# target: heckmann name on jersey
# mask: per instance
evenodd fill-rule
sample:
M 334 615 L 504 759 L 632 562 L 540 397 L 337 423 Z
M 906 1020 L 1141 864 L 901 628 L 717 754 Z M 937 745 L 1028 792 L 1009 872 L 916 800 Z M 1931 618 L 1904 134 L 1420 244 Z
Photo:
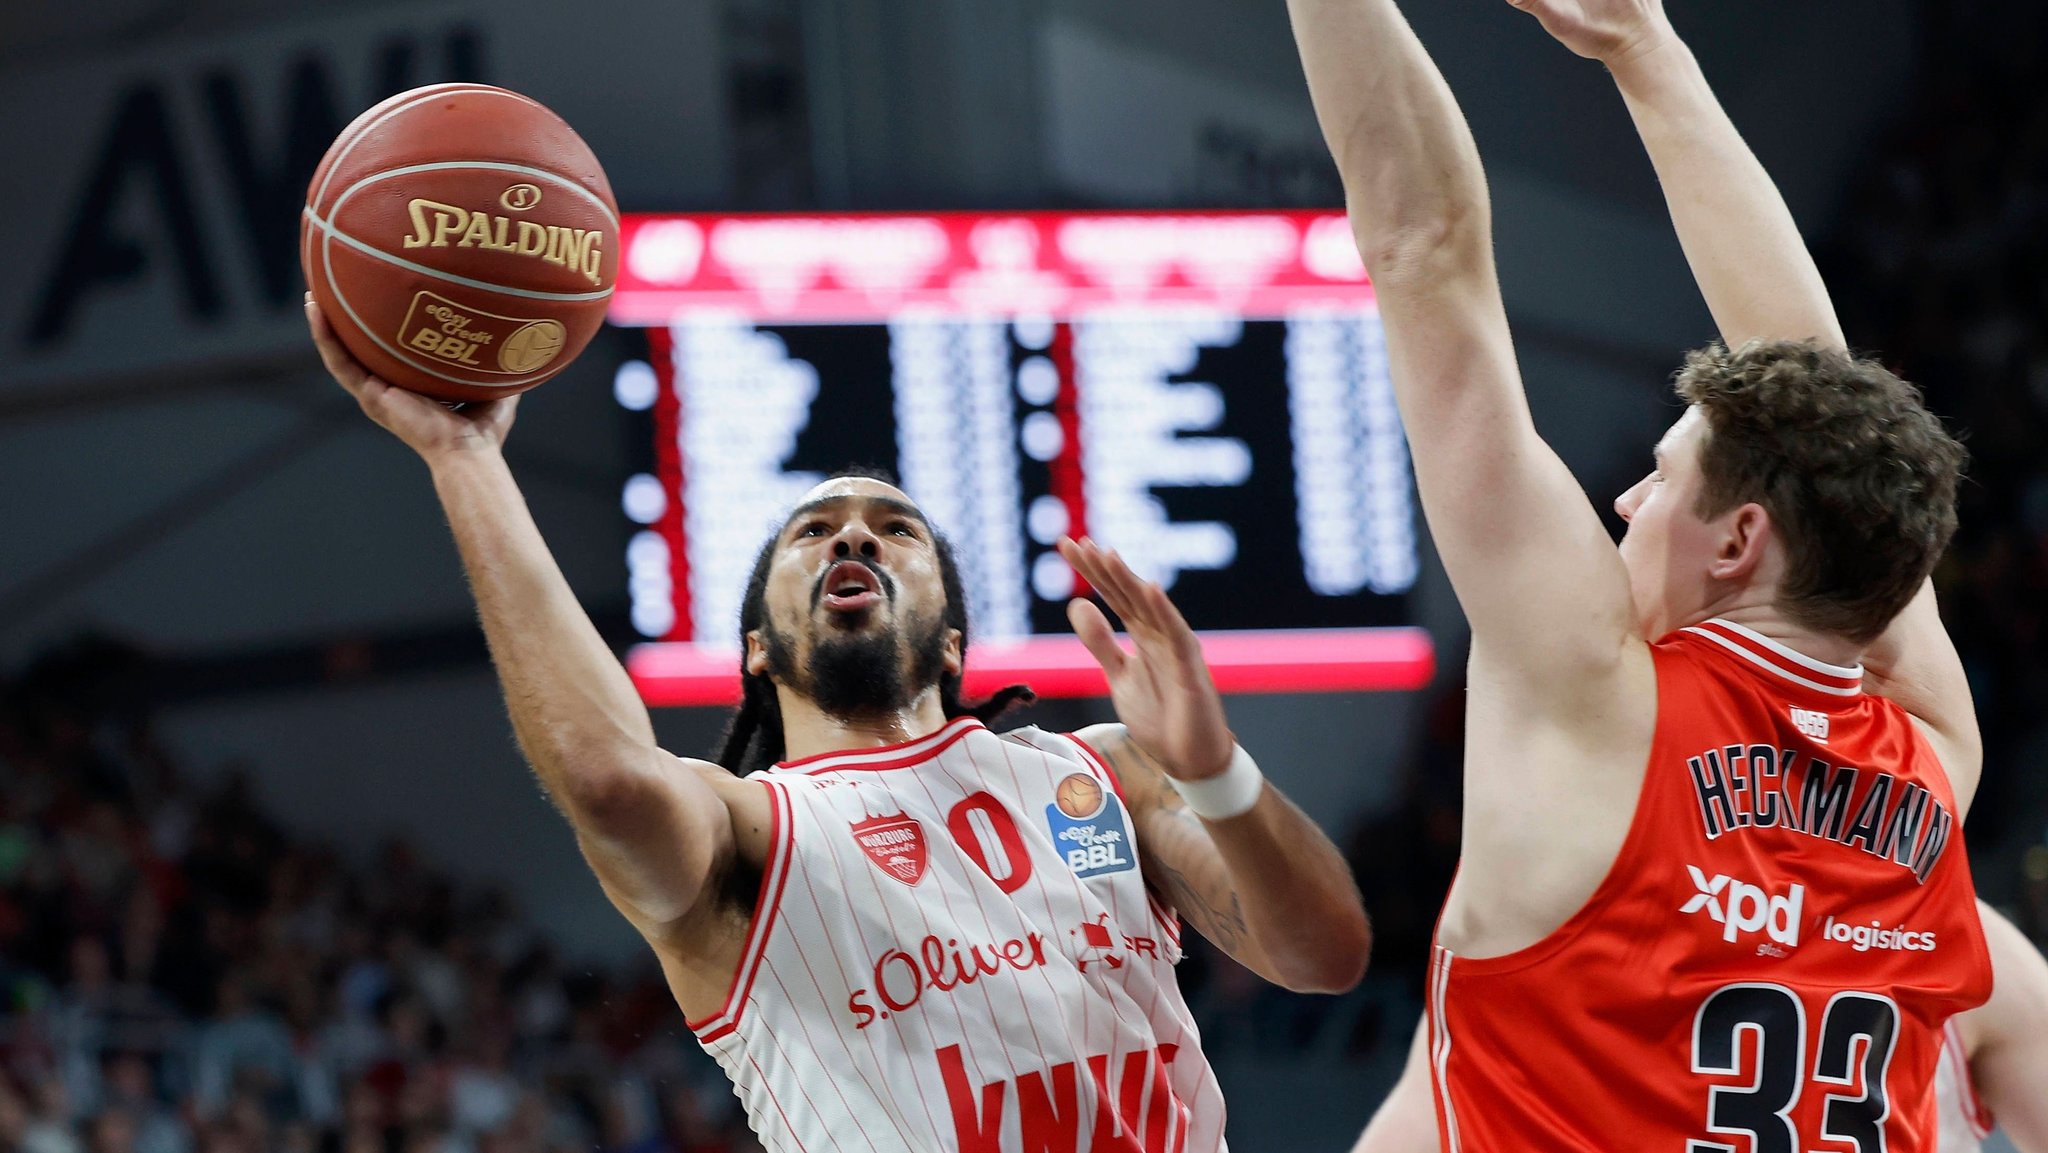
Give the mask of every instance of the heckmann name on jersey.
M 1029 728 L 996 736 L 969 717 L 915 742 L 788 763 L 749 777 L 771 791 L 771 846 L 749 937 L 725 1007 L 691 1028 L 727 1072 L 768 1150 L 861 1153 L 1213 1153 L 1223 1150 L 1224 1108 L 1172 970 L 1180 955 L 1178 919 L 1144 887 L 1132 822 L 1109 769 L 1078 741 Z
M 1953 819 L 1948 809 L 1925 788 L 1887 773 L 1833 765 L 1813 755 L 1767 743 L 1736 743 L 1706 750 L 1686 760 L 1706 834 L 1711 841 L 1734 829 L 1784 828 L 1851 846 L 1907 868 L 1924 884 L 1941 858 L 1952 833 Z

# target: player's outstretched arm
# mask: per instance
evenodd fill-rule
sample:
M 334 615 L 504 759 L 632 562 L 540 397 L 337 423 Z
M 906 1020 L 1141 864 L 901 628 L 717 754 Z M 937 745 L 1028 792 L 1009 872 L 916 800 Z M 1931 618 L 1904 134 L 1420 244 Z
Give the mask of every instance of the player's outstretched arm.
M 1724 341 L 1733 348 L 1753 340 L 1816 340 L 1838 348 L 1847 346 L 1827 288 L 1782 196 L 1715 96 L 1695 58 L 1668 21 L 1661 0 L 1507 0 L 1536 17 L 1547 31 L 1578 55 L 1606 63 L 1624 98 L 1661 183 L 1683 250 Z M 1944 764 L 1966 810 L 1979 773 L 1981 745 L 1967 680 L 1938 614 L 1931 585 L 1902 615 L 1865 661 L 1873 690 L 1896 701 L 1935 733 Z
M 1990 1001 L 1957 1019 L 1968 1050 L 1971 1079 L 1978 1096 L 2020 1153 L 2048 1153 L 2048 962 L 2016 926 L 1980 900 L 1979 907 L 1992 957 L 1995 983 Z
M 1427 1019 L 1419 1022 L 1401 1075 L 1361 1135 L 1351 1153 L 1435 1153 L 1440 1147 L 1427 1055 Z
M 648 714 L 628 678 L 582 609 L 548 551 L 500 450 L 513 421 L 516 397 L 453 409 L 377 380 L 348 354 L 309 299 L 307 314 L 323 362 L 370 417 L 414 449 L 428 464 L 470 581 L 517 738 L 548 794 L 572 823 L 583 852 L 611 897 L 644 933 L 677 923 L 695 906 L 708 878 L 735 844 L 731 814 L 706 780 L 656 746 Z
M 1062 541 L 1060 552 L 1122 621 L 1133 646 L 1128 652 L 1119 644 L 1103 611 L 1086 599 L 1071 602 L 1068 615 L 1080 638 L 1105 671 L 1120 724 L 1095 726 L 1076 734 L 1112 764 L 1130 808 L 1145 880 L 1206 938 L 1268 981 L 1299 992 L 1340 992 L 1357 985 L 1367 966 L 1372 933 L 1349 867 L 1324 832 L 1268 782 L 1245 794 L 1249 809 L 1214 821 L 1197 816 L 1167 778 L 1188 782 L 1221 778 L 1238 754 L 1220 700 L 1192 630 L 1159 586 L 1138 578 L 1118 556 L 1087 541 Z
M 1819 340 L 1840 348 L 1846 345 L 1824 282 L 1777 187 L 1719 104 L 1692 53 L 1669 24 L 1661 0 L 1507 0 L 1537 18 L 1553 36 L 1577 54 L 1606 64 L 1616 81 L 1660 179 L 1685 254 L 1726 343 L 1733 348 L 1751 340 Z
M 1489 195 L 1472 135 L 1444 80 L 1391 0 L 1289 0 L 1295 35 L 1321 127 L 1342 176 L 1355 237 L 1377 291 L 1394 385 L 1431 533 L 1473 630 L 1473 665 L 1513 681 L 1515 699 L 1577 712 L 1614 707 L 1611 677 L 1639 644 L 1623 563 L 1581 487 L 1536 432 L 1521 385 L 1493 261 Z

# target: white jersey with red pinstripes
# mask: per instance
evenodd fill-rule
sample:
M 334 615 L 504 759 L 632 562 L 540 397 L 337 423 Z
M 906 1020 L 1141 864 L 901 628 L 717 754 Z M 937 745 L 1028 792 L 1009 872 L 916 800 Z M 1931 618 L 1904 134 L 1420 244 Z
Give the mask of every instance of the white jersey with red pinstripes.
M 1141 876 L 1132 823 L 1109 768 L 1075 739 L 1028 728 L 996 735 L 971 718 L 958 718 L 924 738 L 897 746 L 810 758 L 754 774 L 771 796 L 771 845 L 746 947 L 724 1008 L 690 1027 L 730 1077 L 757 1133 L 771 1153 L 1209 1153 L 1223 1149 L 1224 1104 L 1173 972 L 1180 955 L 1176 915 L 1152 899 Z
M 1946 1024 L 1934 1088 L 1937 1104 L 1937 1153 L 1981 1153 L 1983 1142 L 1992 1129 L 1993 1119 L 1976 1095 L 1968 1066 L 1968 1054 L 1953 1017 Z

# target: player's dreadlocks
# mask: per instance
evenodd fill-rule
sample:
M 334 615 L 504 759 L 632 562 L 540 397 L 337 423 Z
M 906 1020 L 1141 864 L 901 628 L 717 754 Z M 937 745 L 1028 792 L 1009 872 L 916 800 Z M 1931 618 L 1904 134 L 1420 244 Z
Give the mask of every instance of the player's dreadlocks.
M 782 718 L 775 686 L 768 676 L 749 673 L 743 654 L 741 666 L 743 699 L 730 719 L 715 761 L 740 775 L 768 767 L 783 759 L 785 752 Z M 963 700 L 960 674 L 944 672 L 939 684 L 942 709 L 948 720 L 967 714 L 988 722 L 1037 699 L 1029 687 L 1021 684 L 1006 686 L 981 702 Z M 967 653 L 969 630 L 965 595 L 953 550 L 948 540 L 934 528 L 932 532 L 945 600 L 944 625 L 959 632 L 963 661 Z M 741 607 L 740 630 L 742 636 L 764 626 L 766 585 L 780 534 L 771 535 L 754 562 Z M 869 470 L 846 470 L 833 477 L 862 477 L 893 483 L 892 477 Z

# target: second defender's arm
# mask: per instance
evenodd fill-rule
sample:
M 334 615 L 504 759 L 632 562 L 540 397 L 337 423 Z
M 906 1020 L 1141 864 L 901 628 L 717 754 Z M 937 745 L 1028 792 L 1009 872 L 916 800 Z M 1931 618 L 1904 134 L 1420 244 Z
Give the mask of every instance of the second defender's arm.
M 1289 0 L 1294 32 L 1324 136 L 1339 166 L 1354 233 L 1378 295 L 1392 378 L 1431 534 L 1474 631 L 1473 659 L 1509 676 L 1523 698 L 1613 701 L 1606 684 L 1636 633 L 1625 568 L 1578 482 L 1537 433 L 1521 385 L 1493 260 L 1489 199 L 1476 147 L 1452 93 L 1392 0 Z
M 2048 961 L 2015 925 L 1980 900 L 1979 909 L 1993 962 L 1995 984 L 1990 1002 L 1957 1018 L 1966 1043 L 1971 1079 L 1980 1098 L 2017 1149 L 2025 1153 L 2048 1153 Z
M 308 305 L 309 322 L 326 367 L 374 420 L 398 436 L 427 462 L 468 576 L 518 742 L 550 797 L 571 822 L 584 854 L 613 902 L 645 934 L 656 938 L 696 907 L 709 879 L 735 847 L 731 812 L 706 780 L 656 746 L 649 716 L 627 676 L 583 611 L 547 548 L 500 451 L 516 403 L 508 398 L 454 412 L 429 399 L 390 386 L 368 374 L 341 346 L 315 307 Z

